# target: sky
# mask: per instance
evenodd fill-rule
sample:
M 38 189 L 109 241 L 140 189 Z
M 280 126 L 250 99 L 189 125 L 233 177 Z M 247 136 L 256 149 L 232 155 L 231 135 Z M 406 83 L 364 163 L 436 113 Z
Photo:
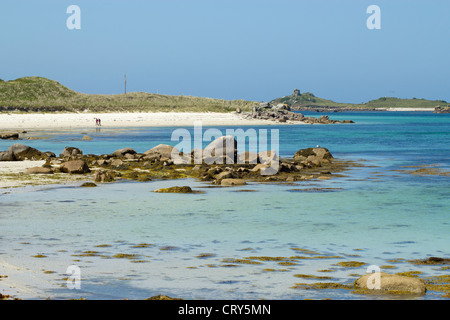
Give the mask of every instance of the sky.
M 267 101 L 291 94 L 295 89 L 338 102 L 359 103 L 382 97 L 419 98 L 450 101 L 450 0 L 308 0 L 38 0 L 0 0 L 0 79 L 11 80 L 27 76 L 39 76 L 53 79 L 76 91 L 85 93 L 116 94 L 124 92 L 124 75 L 127 75 L 127 91 L 146 92 L 173 95 L 188 95 L 233 100 Z M 73 11 L 66 12 L 70 5 L 77 5 L 80 11 L 76 21 Z M 368 29 L 367 20 L 379 23 L 380 29 Z M 379 7 L 379 15 L 366 11 L 371 4 Z M 72 29 L 67 26 L 71 23 L 79 22 L 80 29 Z

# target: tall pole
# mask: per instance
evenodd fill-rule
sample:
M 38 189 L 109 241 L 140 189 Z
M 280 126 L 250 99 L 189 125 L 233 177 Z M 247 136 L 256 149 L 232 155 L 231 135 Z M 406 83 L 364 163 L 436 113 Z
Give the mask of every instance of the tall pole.
M 124 76 L 124 81 L 125 93 L 126 95 L 126 84 L 127 86 L 126 73 Z

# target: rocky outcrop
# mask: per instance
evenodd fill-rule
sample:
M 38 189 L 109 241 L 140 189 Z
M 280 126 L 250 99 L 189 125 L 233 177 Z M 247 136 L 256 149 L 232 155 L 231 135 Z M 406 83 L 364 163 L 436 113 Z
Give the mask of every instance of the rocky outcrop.
M 305 166 L 312 167 L 319 167 L 325 163 L 329 163 L 333 158 L 332 154 L 330 153 L 328 149 L 324 148 L 317 147 L 315 148 L 310 148 L 302 149 L 296 152 L 293 159 L 296 163 L 301 164 Z
M 426 284 L 422 279 L 411 277 L 392 274 L 388 274 L 381 272 L 375 273 L 367 274 L 361 277 L 355 281 L 354 285 L 356 288 L 368 290 L 365 292 L 376 294 L 384 293 L 403 294 L 413 294 L 424 295 L 426 292 Z
M 344 120 L 340 121 L 336 120 L 332 120 L 327 116 L 322 116 L 318 118 L 312 117 L 306 117 L 300 113 L 292 112 L 289 106 L 285 104 L 272 105 L 269 103 L 261 103 L 260 105 L 253 108 L 251 113 L 242 113 L 243 117 L 247 119 L 255 119 L 275 121 L 280 123 L 284 123 L 288 122 L 292 123 L 299 122 L 310 124 L 325 124 L 348 123 L 355 123 L 351 120 Z
M 434 109 L 434 113 L 450 113 L 450 106 L 444 107 L 438 106 Z

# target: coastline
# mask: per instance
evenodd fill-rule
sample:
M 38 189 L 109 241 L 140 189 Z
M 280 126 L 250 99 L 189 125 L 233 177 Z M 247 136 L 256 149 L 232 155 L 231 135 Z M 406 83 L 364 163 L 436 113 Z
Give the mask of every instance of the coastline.
M 95 118 L 100 118 L 102 126 L 107 127 L 142 127 L 193 126 L 195 121 L 201 121 L 204 126 L 220 126 L 251 125 L 272 125 L 277 123 L 267 120 L 245 119 L 237 113 L 221 113 L 207 112 L 203 113 L 189 112 L 184 113 L 178 112 L 163 112 L 149 113 L 131 112 L 129 113 L 32 113 L 28 114 L 4 113 L 0 113 L 0 129 L 5 130 L 54 129 L 64 129 L 93 127 L 96 125 Z

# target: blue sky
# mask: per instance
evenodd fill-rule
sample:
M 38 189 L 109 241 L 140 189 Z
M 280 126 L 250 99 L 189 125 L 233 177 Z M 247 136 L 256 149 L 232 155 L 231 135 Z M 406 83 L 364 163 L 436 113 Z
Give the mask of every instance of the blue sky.
M 290 94 L 296 88 L 333 101 L 359 103 L 385 96 L 450 100 L 450 0 L 338 0 L 127 0 L 42 0 L 38 1 L 0 0 L 0 78 L 8 80 L 35 75 L 54 79 L 74 90 L 86 93 L 114 94 L 123 92 L 123 75 L 127 74 L 127 91 L 139 91 L 175 95 L 187 95 L 217 98 L 265 101 Z M 74 4 L 81 8 L 81 30 L 70 30 L 66 27 L 67 7 Z M 370 15 L 366 12 L 368 5 L 378 5 L 381 10 L 381 30 L 368 30 L 366 22 Z

